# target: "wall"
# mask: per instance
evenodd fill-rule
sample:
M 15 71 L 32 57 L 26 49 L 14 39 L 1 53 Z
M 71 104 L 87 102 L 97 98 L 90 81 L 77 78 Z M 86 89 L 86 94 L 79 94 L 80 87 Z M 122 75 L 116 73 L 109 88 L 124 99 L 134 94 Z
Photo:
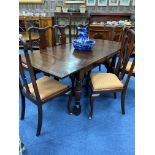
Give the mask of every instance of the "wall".
M 46 13 L 47 16 L 49 16 L 53 15 L 56 6 L 61 6 L 66 5 L 64 2 L 64 0 L 44 0 L 46 1 L 42 4 L 19 4 L 19 12 L 22 13 L 23 11 L 36 13 L 40 12 L 39 13 L 43 12 Z M 87 9 L 89 13 L 92 12 L 113 12 L 130 13 L 134 13 L 135 7 L 136 6 L 132 6 L 132 0 L 131 0 L 130 5 L 131 6 L 114 6 L 98 7 L 97 5 L 92 7 L 91 5 L 91 7 L 87 7 Z M 76 8 L 80 8 L 78 7 L 82 4 L 67 4 L 70 7 L 75 9 Z

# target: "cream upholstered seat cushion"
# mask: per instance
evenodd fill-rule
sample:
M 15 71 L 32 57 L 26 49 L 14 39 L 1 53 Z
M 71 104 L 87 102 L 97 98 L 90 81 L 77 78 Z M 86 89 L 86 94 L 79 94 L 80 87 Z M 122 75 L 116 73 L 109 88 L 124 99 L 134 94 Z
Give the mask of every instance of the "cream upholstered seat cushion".
M 128 61 L 128 63 L 126 67 L 126 71 L 129 72 L 131 67 L 132 63 L 131 61 Z M 135 73 L 135 67 L 133 70 L 133 73 Z
M 66 89 L 68 88 L 68 86 L 53 79 L 46 76 L 45 76 L 41 78 L 36 80 L 40 96 L 41 99 L 43 100 L 49 97 L 50 96 L 54 96 L 62 92 Z M 30 84 L 28 84 L 30 92 L 31 92 L 34 97 L 35 95 L 34 90 L 31 82 Z
M 93 87 L 93 89 L 97 90 L 108 89 L 117 89 L 121 88 L 119 89 L 123 88 L 123 84 L 122 83 L 115 74 L 109 73 L 92 73 L 91 75 L 91 79 Z

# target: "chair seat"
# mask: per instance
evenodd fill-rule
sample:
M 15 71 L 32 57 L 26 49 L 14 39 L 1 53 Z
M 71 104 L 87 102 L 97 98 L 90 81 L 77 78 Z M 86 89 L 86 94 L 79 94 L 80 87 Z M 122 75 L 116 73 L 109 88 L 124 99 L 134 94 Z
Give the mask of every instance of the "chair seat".
M 128 61 L 128 63 L 126 67 L 126 71 L 129 72 L 131 67 L 132 63 L 131 61 Z M 135 73 L 135 67 L 133 70 L 133 73 Z
M 38 88 L 41 100 L 44 100 L 48 98 L 49 97 L 55 96 L 68 89 L 68 86 L 53 79 L 46 76 L 45 76 L 41 78 L 36 80 L 36 81 Z M 35 95 L 34 90 L 31 82 L 30 84 L 28 84 L 30 92 L 31 92 L 34 97 Z
M 91 76 L 92 85 L 94 90 L 98 90 L 109 89 L 121 89 L 123 88 L 123 84 L 122 83 L 115 74 L 109 73 L 92 73 Z

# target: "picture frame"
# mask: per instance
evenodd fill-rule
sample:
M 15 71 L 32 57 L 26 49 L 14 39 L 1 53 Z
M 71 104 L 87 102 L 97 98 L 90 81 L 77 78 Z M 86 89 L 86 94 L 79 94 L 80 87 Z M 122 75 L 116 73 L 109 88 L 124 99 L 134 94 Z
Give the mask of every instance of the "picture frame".
M 62 12 L 62 6 L 56 6 L 55 11 L 56 12 Z
M 118 4 L 119 0 L 109 0 L 109 6 L 118 6 Z
M 89 6 L 95 6 L 96 4 L 96 0 L 87 0 L 86 5 Z
M 98 6 L 107 6 L 107 0 L 98 0 Z
M 65 3 L 68 4 L 85 4 L 85 0 L 65 0 Z
M 44 3 L 44 0 L 19 0 L 19 3 L 32 3 L 36 4 L 40 3 Z
M 129 6 L 130 4 L 130 0 L 120 0 L 120 6 Z

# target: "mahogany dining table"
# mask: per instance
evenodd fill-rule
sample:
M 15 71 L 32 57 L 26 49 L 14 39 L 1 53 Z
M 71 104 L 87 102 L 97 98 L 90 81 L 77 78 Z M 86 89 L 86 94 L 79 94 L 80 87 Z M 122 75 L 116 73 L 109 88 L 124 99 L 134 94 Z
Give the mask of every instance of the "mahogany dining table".
M 36 69 L 41 71 L 47 74 L 49 74 L 60 79 L 62 79 L 71 75 L 75 75 L 75 103 L 73 111 L 73 114 L 78 115 L 81 113 L 81 107 L 80 102 L 82 85 L 82 81 L 84 77 L 84 74 L 89 71 L 94 67 L 100 64 L 117 55 L 121 47 L 120 42 L 110 41 L 106 40 L 94 39 L 96 42 L 92 50 L 90 51 L 76 51 L 71 43 L 63 45 L 59 45 L 54 47 L 50 47 L 45 50 L 36 50 L 32 52 L 29 54 L 32 66 Z M 22 59 L 23 63 L 26 63 L 24 55 L 22 55 Z

